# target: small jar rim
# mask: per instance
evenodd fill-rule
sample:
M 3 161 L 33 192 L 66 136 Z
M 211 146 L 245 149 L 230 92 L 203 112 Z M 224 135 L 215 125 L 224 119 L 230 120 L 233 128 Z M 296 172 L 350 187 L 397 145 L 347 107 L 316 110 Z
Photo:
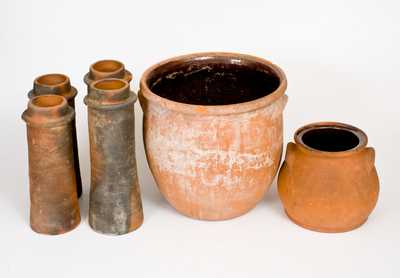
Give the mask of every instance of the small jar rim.
M 334 156 L 341 156 L 353 153 L 359 151 L 363 149 L 367 146 L 368 142 L 368 138 L 365 132 L 358 128 L 354 126 L 345 123 L 337 122 L 316 122 L 303 126 L 296 130 L 294 137 L 295 142 L 305 150 L 317 154 L 329 155 Z M 357 137 L 359 141 L 357 145 L 349 149 L 341 151 L 327 151 L 314 148 L 306 144 L 303 140 L 303 135 L 310 131 L 315 130 L 319 130 L 322 129 L 334 129 L 343 130 L 351 133 Z

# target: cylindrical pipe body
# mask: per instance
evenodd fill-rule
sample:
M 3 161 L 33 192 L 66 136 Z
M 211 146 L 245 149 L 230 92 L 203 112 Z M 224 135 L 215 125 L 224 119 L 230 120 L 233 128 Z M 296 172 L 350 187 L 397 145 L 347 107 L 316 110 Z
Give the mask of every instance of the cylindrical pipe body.
M 135 142 L 134 103 L 138 97 L 130 90 L 128 82 L 120 79 L 103 79 L 92 83 L 88 95 L 84 98 L 88 108 L 88 116 L 91 168 L 91 182 L 89 216 L 89 224 L 96 231 L 107 234 L 123 234 L 133 231 L 143 223 L 143 214 L 137 173 L 135 151 Z
M 73 229 L 80 223 L 80 213 L 77 195 L 76 176 L 74 167 L 72 125 L 74 117 L 74 112 L 67 102 L 62 96 L 50 95 L 45 95 L 32 98 L 22 116 L 27 125 L 27 136 L 28 142 L 29 164 L 30 196 L 30 224 L 33 230 L 39 233 L 54 235 L 64 233 Z

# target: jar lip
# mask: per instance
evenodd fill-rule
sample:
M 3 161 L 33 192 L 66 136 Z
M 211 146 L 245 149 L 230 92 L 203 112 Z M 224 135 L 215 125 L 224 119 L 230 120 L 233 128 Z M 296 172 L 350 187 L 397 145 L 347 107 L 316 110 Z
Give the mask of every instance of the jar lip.
M 295 142 L 304 150 L 312 153 L 317 154 L 333 156 L 342 156 L 354 153 L 360 151 L 366 147 L 368 142 L 368 138 L 365 132 L 358 128 L 354 126 L 345 123 L 337 122 L 316 122 L 303 126 L 296 130 L 294 137 Z M 358 140 L 358 144 L 355 146 L 346 150 L 340 151 L 329 151 L 317 149 L 310 146 L 306 144 L 303 140 L 303 135 L 310 131 L 316 130 L 320 130 L 323 129 L 334 129 L 346 131 L 351 133 L 356 136 Z
M 140 81 L 140 87 L 139 96 L 141 100 L 143 96 L 147 100 L 154 102 L 167 109 L 184 113 L 189 114 L 218 115 L 239 114 L 245 112 L 252 111 L 269 105 L 284 95 L 287 85 L 286 77 L 283 71 L 276 65 L 264 59 L 257 57 L 245 54 L 225 52 L 200 52 L 178 56 L 162 61 L 148 68 L 143 74 Z M 154 72 L 158 69 L 170 63 L 176 63 L 210 59 L 217 59 L 220 58 L 225 59 L 231 63 L 239 63 L 243 61 L 259 63 L 272 71 L 279 79 L 279 86 L 272 92 L 260 98 L 250 101 L 232 104 L 220 105 L 202 105 L 190 104 L 174 101 L 160 96 L 156 94 L 149 88 L 148 83 Z

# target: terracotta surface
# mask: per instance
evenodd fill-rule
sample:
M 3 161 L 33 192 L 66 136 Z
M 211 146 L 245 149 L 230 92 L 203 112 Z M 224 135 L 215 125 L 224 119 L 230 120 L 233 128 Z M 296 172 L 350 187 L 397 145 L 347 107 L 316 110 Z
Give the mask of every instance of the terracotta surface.
M 284 73 L 275 65 L 265 60 L 251 56 L 232 53 L 199 53 L 169 59 L 150 68 L 144 73 L 140 83 L 139 97 L 144 113 L 143 125 L 145 146 L 148 163 L 160 191 L 172 206 L 185 215 L 198 219 L 215 220 L 229 219 L 244 214 L 256 205 L 263 198 L 277 171 L 282 153 L 282 112 L 288 99 L 284 93 L 287 85 Z
M 44 95 L 32 98 L 22 116 L 27 125 L 27 133 L 29 156 L 30 199 L 31 203 L 30 212 L 30 223 L 33 230 L 39 233 L 50 234 L 54 235 L 64 233 L 73 229 L 80 223 L 80 216 L 79 205 L 77 195 L 76 178 L 74 165 L 73 150 L 72 124 L 74 117 L 74 112 L 63 97 L 54 95 Z
M 308 125 L 297 130 L 295 137 L 295 143 L 288 143 L 286 157 L 279 174 L 278 183 L 279 194 L 287 214 L 292 221 L 305 228 L 322 232 L 345 232 L 358 227 L 364 223 L 375 206 L 378 198 L 379 186 L 378 178 L 374 164 L 375 154 L 373 148 L 367 146 L 367 137 L 364 132 L 357 128 L 346 124 L 330 122 L 322 122 Z
M 132 74 L 127 70 L 125 68 L 124 64 L 118 61 L 114 60 L 101 60 L 96 62 L 90 66 L 89 71 L 84 77 L 84 81 L 88 86 L 94 81 L 107 78 L 114 78 L 123 79 L 129 83 L 132 79 Z
M 84 98 L 88 108 L 88 116 L 90 147 L 91 171 L 91 183 L 89 217 L 89 224 L 96 231 L 108 234 L 125 234 L 138 228 L 143 223 L 143 214 L 137 172 L 135 152 L 135 131 L 134 104 L 137 98 L 130 90 L 128 82 L 120 79 L 104 79 L 91 83 L 89 94 Z
M 75 110 L 75 99 L 77 92 L 76 88 L 71 86 L 69 77 L 63 74 L 52 73 L 40 76 L 34 80 L 33 89 L 28 93 L 28 97 L 30 98 L 41 95 L 53 94 L 58 95 L 65 97 L 69 105 Z M 72 123 L 73 153 L 74 151 L 74 161 L 76 177 L 77 191 L 78 197 L 80 197 L 82 193 L 82 186 L 80 170 L 77 139 L 75 117 Z

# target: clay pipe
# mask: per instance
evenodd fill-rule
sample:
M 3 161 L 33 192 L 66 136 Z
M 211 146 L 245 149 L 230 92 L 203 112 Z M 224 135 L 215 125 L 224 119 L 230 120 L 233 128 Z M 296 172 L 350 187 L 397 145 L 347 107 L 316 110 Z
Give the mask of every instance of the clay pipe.
M 28 153 L 29 159 L 30 201 L 30 223 L 31 227 L 35 232 L 53 235 L 61 234 L 69 231 L 75 228 L 80 222 L 80 213 L 77 195 L 76 176 L 74 165 L 72 128 L 74 116 L 74 111 L 68 104 L 64 97 L 55 95 L 45 95 L 32 98 L 22 116 L 27 126 Z
M 88 117 L 90 148 L 91 172 L 91 181 L 89 215 L 89 224 L 96 231 L 101 233 L 118 235 L 130 232 L 138 228 L 143 223 L 143 212 L 136 166 L 134 128 L 135 124 L 134 113 L 134 104 L 137 98 L 135 94 L 130 90 L 128 81 L 120 79 L 103 79 L 91 83 L 89 92 L 84 101 L 88 108 Z
M 34 80 L 33 89 L 28 93 L 28 97 L 31 98 L 36 96 L 43 95 L 51 94 L 63 96 L 67 101 L 70 106 L 75 110 L 75 98 L 77 94 L 77 91 L 75 87 L 71 86 L 69 77 L 63 74 L 52 73 L 40 76 Z M 78 198 L 82 195 L 82 184 L 80 170 L 78 148 L 75 117 L 72 122 L 73 152 L 75 169 L 76 177 L 77 190 Z

